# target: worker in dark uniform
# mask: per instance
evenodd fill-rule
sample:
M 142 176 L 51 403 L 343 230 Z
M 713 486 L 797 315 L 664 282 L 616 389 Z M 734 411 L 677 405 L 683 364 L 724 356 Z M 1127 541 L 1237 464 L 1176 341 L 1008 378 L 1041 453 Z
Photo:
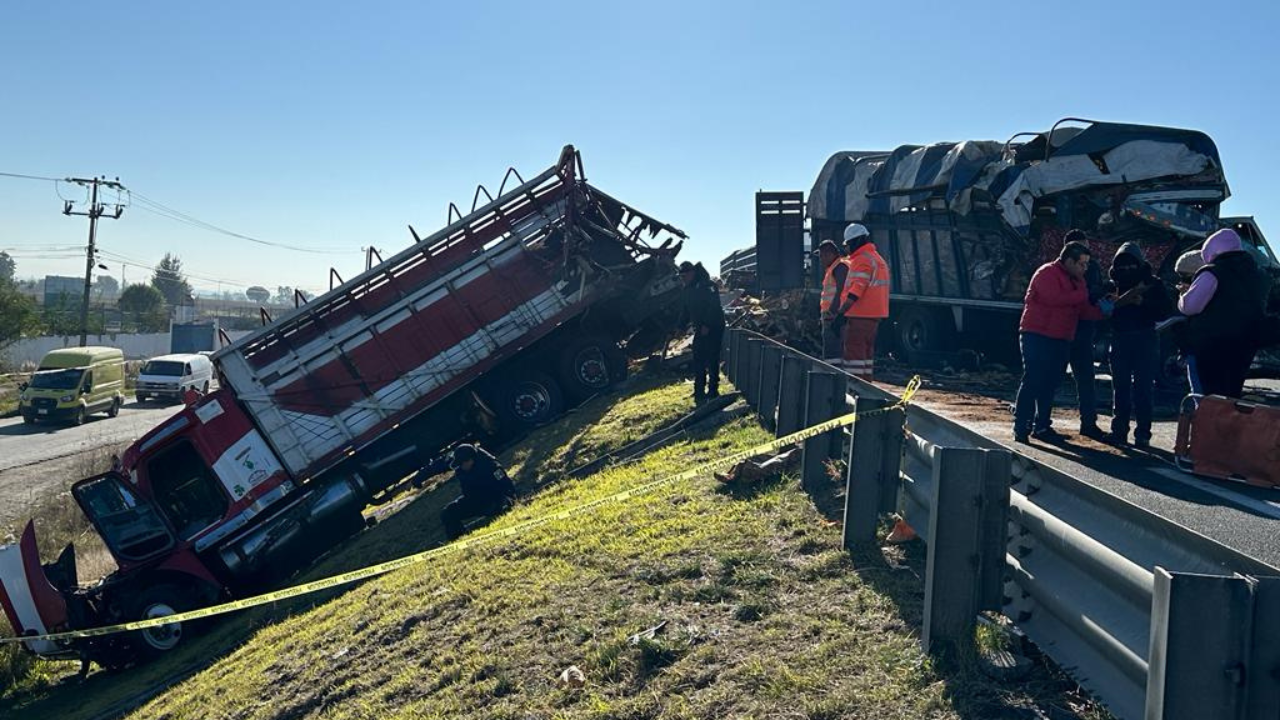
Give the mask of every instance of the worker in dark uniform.
M 823 269 L 823 279 L 821 289 L 820 305 L 822 328 L 822 359 L 835 367 L 843 367 L 843 330 L 846 320 L 845 315 L 836 313 L 840 306 L 849 269 L 848 258 L 843 255 L 834 241 L 828 239 L 821 242 L 817 251 L 820 265 Z
M 492 455 L 477 446 L 463 443 L 455 447 L 452 452 L 436 458 L 421 469 L 415 483 L 420 485 L 424 479 L 452 469 L 460 484 L 462 495 L 444 508 L 442 512 L 442 520 L 447 537 L 451 540 L 463 535 L 465 519 L 482 516 L 488 517 L 497 515 L 509 508 L 515 498 L 515 486 L 504 469 Z
M 720 354 L 725 323 L 724 313 L 718 290 L 703 266 L 685 261 L 679 267 L 680 279 L 684 289 L 678 328 L 692 326 L 693 338 L 694 399 L 696 404 L 718 396 Z

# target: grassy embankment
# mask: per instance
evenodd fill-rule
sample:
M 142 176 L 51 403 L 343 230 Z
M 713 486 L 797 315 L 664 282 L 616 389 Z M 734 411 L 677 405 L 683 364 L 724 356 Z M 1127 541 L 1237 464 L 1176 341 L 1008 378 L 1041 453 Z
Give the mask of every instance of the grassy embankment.
M 21 709 L 80 718 L 160 683 L 170 688 L 136 711 L 137 718 L 561 718 L 717 718 L 721 717 L 896 718 L 993 718 L 1018 705 L 1073 704 L 1068 685 L 1042 670 L 1020 688 L 997 687 L 966 669 L 941 672 L 918 649 L 921 549 L 895 549 L 853 562 L 839 547 L 839 528 L 819 512 L 793 479 L 731 494 L 704 478 L 548 524 L 499 545 L 479 548 L 382 577 L 314 607 L 251 613 L 223 622 L 165 663 L 50 693 L 50 699 Z M 525 488 L 663 426 L 688 407 L 688 384 L 657 385 L 628 398 L 603 398 L 523 442 L 505 458 Z M 569 508 L 762 441 L 769 435 L 746 418 L 703 432 L 634 463 L 546 488 L 492 525 L 494 529 Z M 406 507 L 307 573 L 312 578 L 429 547 L 438 541 L 437 511 L 456 491 L 449 484 Z M 584 687 L 561 686 L 556 679 L 571 664 L 583 670 Z M 661 625 L 651 638 L 635 635 Z

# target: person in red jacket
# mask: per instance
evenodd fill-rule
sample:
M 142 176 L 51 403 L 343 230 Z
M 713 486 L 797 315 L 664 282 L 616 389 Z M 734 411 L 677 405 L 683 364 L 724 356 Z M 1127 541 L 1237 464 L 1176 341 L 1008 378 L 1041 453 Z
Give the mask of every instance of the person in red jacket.
M 1020 325 L 1020 340 L 1023 364 L 1023 374 L 1016 398 L 1014 432 L 1016 442 L 1027 443 L 1031 437 L 1050 442 L 1061 439 L 1050 426 L 1053 397 L 1065 367 L 1079 319 L 1096 320 L 1103 318 L 1103 312 L 1090 303 L 1085 277 L 1090 261 L 1090 250 L 1084 243 L 1073 241 L 1064 245 L 1057 260 L 1043 265 L 1034 274 L 1027 290 Z

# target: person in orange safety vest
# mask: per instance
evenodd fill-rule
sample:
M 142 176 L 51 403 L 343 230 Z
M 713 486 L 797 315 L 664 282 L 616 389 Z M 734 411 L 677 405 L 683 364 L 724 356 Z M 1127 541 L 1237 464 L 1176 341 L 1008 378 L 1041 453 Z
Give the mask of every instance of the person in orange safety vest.
M 821 242 L 817 250 L 820 266 L 825 269 L 821 291 L 820 303 L 822 326 L 822 359 L 835 366 L 842 366 L 842 333 L 845 322 L 844 316 L 836 313 L 843 295 L 848 273 L 848 260 L 840 251 L 836 243 L 828 239 Z
M 880 321 L 889 315 L 890 269 L 884 258 L 878 253 L 867 228 L 859 223 L 852 223 L 844 230 L 844 240 L 849 253 L 846 259 L 849 269 L 837 315 L 845 317 L 841 366 L 846 372 L 868 381 L 873 378 L 876 335 Z

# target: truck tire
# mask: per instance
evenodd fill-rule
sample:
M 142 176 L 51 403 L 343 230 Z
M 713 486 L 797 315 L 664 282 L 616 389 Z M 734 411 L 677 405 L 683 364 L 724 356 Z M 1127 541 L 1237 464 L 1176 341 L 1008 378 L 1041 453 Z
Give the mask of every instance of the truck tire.
M 501 384 L 497 392 L 497 404 L 500 417 L 504 424 L 515 430 L 527 429 L 544 425 L 560 415 L 564 406 L 563 396 L 559 385 L 547 374 L 540 372 L 533 372 L 512 378 Z
M 557 364 L 558 378 L 566 396 L 576 404 L 617 384 L 625 379 L 627 370 L 626 357 L 617 344 L 602 336 L 593 336 L 574 341 L 560 352 Z
M 88 416 L 87 408 L 83 406 L 80 406 L 73 419 L 74 425 L 81 426 L 86 423 Z
M 122 398 L 116 397 L 113 401 L 107 413 L 109 418 L 114 418 L 118 416 L 123 402 Z
M 908 361 L 914 355 L 949 350 L 951 334 L 936 310 L 922 307 L 909 307 L 899 314 L 895 322 L 896 337 L 898 348 Z
M 189 597 L 178 586 L 170 584 L 160 584 L 143 589 L 138 595 L 132 606 L 131 619 L 140 620 L 175 614 L 190 609 Z M 181 644 L 183 636 L 183 623 L 136 631 L 129 634 L 129 642 L 138 660 L 148 660 L 170 652 Z

